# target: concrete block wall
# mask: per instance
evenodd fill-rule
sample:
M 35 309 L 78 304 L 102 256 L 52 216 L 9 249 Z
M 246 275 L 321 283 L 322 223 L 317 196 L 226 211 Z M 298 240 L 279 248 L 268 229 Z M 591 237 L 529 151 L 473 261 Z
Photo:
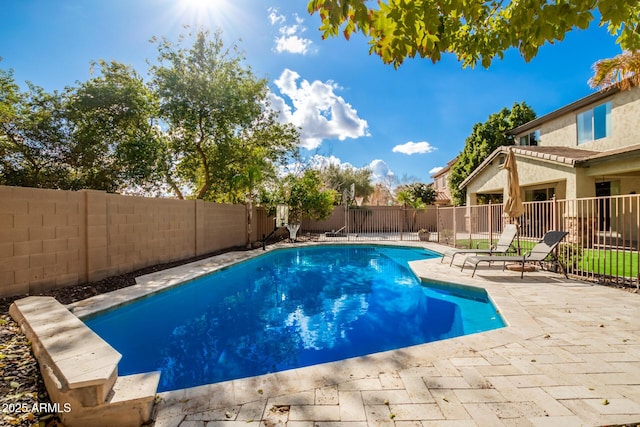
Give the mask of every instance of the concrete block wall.
M 191 257 L 196 254 L 195 247 L 196 238 L 195 217 L 196 201 L 188 201 L 172 199 L 144 198 L 109 194 L 107 196 L 106 209 L 108 213 L 107 236 L 107 268 L 110 275 L 126 272 L 152 265 Z
M 227 248 L 244 246 L 246 242 L 246 209 L 244 205 L 224 205 L 195 200 L 180 200 L 124 196 L 92 190 L 68 191 L 0 186 L 0 297 L 6 296 L 36 294 L 46 290 L 89 282 L 156 264 L 183 259 Z
M 202 245 L 198 247 L 199 251 L 198 255 L 220 250 L 232 246 L 243 246 L 246 244 L 247 232 L 247 208 L 243 205 L 232 205 L 212 203 L 203 203 L 203 214 L 206 220 L 202 226 L 202 234 L 198 237 L 203 238 Z
M 86 264 L 85 231 L 85 194 L 81 192 L 72 192 L 0 186 L 0 296 L 34 293 L 54 287 L 78 284 L 85 279 Z

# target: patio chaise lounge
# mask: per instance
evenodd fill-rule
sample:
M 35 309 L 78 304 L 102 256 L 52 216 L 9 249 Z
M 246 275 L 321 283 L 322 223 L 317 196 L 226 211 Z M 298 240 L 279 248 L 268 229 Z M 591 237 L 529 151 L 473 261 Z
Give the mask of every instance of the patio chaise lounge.
M 498 254 L 505 254 L 512 249 L 515 253 L 515 249 L 513 246 L 513 242 L 518 232 L 516 224 L 507 224 L 505 227 L 497 243 L 489 248 L 487 249 L 451 249 L 443 253 L 441 260 L 441 264 L 446 256 L 451 256 L 450 266 L 453 264 L 454 258 L 457 254 L 487 254 L 491 255 Z
M 343 230 L 347 227 L 345 226 L 342 227 L 336 231 L 332 230 L 331 232 L 325 232 L 325 237 L 346 237 L 346 233 L 343 232 Z
M 479 263 L 484 262 L 492 263 L 493 262 L 503 262 L 503 270 L 508 262 L 521 264 L 521 278 L 523 278 L 525 262 L 539 262 L 542 266 L 542 262 L 550 255 L 560 267 L 567 278 L 568 276 L 564 267 L 552 251 L 558 246 L 561 241 L 569 232 L 564 231 L 548 231 L 536 245 L 531 250 L 526 252 L 522 255 L 482 256 L 474 256 L 466 258 L 462 266 L 461 272 L 467 263 L 474 266 L 472 278 Z

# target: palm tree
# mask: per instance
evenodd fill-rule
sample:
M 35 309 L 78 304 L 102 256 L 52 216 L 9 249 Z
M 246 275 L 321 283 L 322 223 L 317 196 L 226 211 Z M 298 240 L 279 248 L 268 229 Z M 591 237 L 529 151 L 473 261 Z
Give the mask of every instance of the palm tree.
M 633 51 L 626 51 L 612 58 L 600 60 L 593 65 L 594 73 L 593 77 L 589 81 L 589 85 L 593 88 L 597 88 L 601 91 L 611 87 L 616 86 L 622 90 L 630 89 L 635 86 L 640 85 L 640 49 Z
M 407 225 L 412 232 L 415 227 L 417 216 L 417 212 L 426 208 L 427 205 L 422 201 L 422 199 L 406 189 L 399 191 L 397 198 L 398 202 L 402 203 L 405 209 L 410 208 L 412 211 L 412 220 L 410 225 L 407 218 L 404 219 Z

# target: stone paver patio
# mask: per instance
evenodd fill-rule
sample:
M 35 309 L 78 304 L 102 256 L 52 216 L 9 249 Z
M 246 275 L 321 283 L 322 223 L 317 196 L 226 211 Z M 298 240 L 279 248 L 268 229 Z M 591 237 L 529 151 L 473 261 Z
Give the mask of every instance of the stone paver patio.
M 439 259 L 412 262 L 412 267 L 418 276 L 440 281 L 485 288 L 509 325 L 498 330 L 311 367 L 159 394 L 155 427 L 237 427 L 246 425 L 303 427 L 418 426 L 591 426 L 640 423 L 640 295 L 573 280 L 548 272 L 526 273 L 522 280 L 517 272 L 501 271 L 501 266 L 479 267 L 475 277 L 471 279 L 471 269 L 461 272 L 459 267 L 441 264 Z M 174 280 L 189 271 L 189 267 L 181 267 L 176 272 L 166 274 Z M 152 286 L 162 281 L 162 274 L 156 272 L 150 280 Z M 420 244 L 438 251 L 445 249 L 435 244 Z M 201 261 L 195 269 L 207 268 Z

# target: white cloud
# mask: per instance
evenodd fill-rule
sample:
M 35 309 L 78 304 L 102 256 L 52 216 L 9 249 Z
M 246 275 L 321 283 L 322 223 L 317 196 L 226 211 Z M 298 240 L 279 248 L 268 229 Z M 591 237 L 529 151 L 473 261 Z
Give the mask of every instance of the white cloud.
M 268 18 L 270 23 L 272 26 L 277 25 L 283 24 L 286 22 L 286 18 L 284 15 L 280 14 L 278 9 L 276 8 L 271 7 L 268 9 L 269 13 Z
M 274 83 L 282 95 L 290 100 L 291 106 L 287 103 L 283 97 L 272 92 L 269 97 L 272 107 L 279 112 L 281 121 L 293 124 L 301 128 L 300 142 L 302 147 L 312 149 L 319 147 L 324 139 L 335 139 L 344 140 L 348 138 L 356 138 L 369 135 L 367 121 L 358 117 L 357 111 L 341 97 L 334 92 L 340 89 L 334 82 L 308 81 L 300 78 L 299 74 L 286 68 Z
M 344 162 L 334 155 L 326 156 L 318 154 L 315 154 L 304 161 L 295 162 L 281 167 L 278 173 L 278 176 L 283 177 L 290 173 L 299 176 L 307 169 L 309 168 L 317 170 L 321 170 L 331 165 L 340 167 L 342 169 L 350 168 L 353 169 L 358 169 L 350 163 Z
M 384 161 L 379 159 L 376 159 L 371 162 L 368 167 L 372 172 L 372 182 L 375 183 L 383 182 L 384 183 L 388 183 L 394 180 L 395 175 Z
M 344 169 L 348 168 L 353 169 L 357 169 L 351 164 L 347 162 L 343 162 L 337 157 L 332 155 L 327 157 L 322 155 L 316 154 L 309 159 L 309 163 L 313 169 L 323 169 L 331 165 L 340 167 L 340 168 Z
M 272 26 L 280 26 L 278 29 L 279 36 L 275 38 L 276 45 L 274 49 L 277 53 L 281 53 L 285 52 L 304 55 L 310 52 L 312 44 L 311 40 L 302 36 L 306 29 L 303 25 L 304 20 L 296 14 L 292 15 L 296 24 L 290 25 L 285 25 L 287 20 L 285 16 L 281 14 L 277 8 L 269 8 L 268 20 Z
M 432 175 L 437 173 L 443 169 L 445 168 L 441 167 L 437 166 L 439 167 L 435 167 L 430 170 L 429 169 L 429 174 Z
M 311 40 L 299 37 L 300 36 L 293 34 L 295 35 L 282 35 L 275 39 L 276 43 L 275 51 L 279 53 L 285 52 L 297 54 L 303 54 L 303 55 L 307 53 L 312 43 Z M 285 28 L 292 28 L 290 27 L 282 27 Z
M 409 155 L 418 154 L 423 154 L 432 152 L 437 149 L 425 141 L 419 142 L 414 142 L 410 141 L 404 144 L 396 145 L 392 150 L 393 152 L 397 152 Z

